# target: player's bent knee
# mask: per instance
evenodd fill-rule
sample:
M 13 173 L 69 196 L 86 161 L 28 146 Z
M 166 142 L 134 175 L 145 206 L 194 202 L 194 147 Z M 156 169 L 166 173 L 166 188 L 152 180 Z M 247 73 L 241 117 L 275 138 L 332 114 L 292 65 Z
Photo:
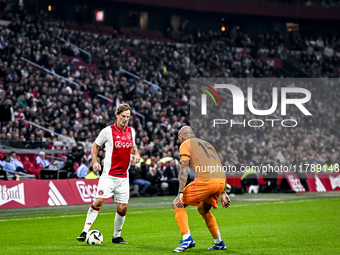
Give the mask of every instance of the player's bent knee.
M 199 213 L 202 215 L 203 215 L 207 214 L 210 210 L 212 206 L 208 204 L 204 204 L 202 201 L 198 206 L 197 208 Z
M 203 215 L 207 213 L 204 209 L 203 207 L 198 206 L 197 208 L 199 213 L 202 215 Z
M 105 199 L 103 198 L 95 198 L 94 203 L 93 201 L 93 206 L 97 208 L 101 208 L 105 202 Z
M 117 211 L 121 213 L 126 213 L 126 212 L 128 208 L 128 204 L 123 204 L 119 203 L 119 205 L 117 202 Z
M 172 205 L 175 210 L 176 205 L 175 201 L 173 201 L 172 204 Z
M 174 201 L 173 203 L 172 201 L 173 210 L 180 209 L 178 208 L 183 208 L 186 207 L 182 205 L 177 203 Z

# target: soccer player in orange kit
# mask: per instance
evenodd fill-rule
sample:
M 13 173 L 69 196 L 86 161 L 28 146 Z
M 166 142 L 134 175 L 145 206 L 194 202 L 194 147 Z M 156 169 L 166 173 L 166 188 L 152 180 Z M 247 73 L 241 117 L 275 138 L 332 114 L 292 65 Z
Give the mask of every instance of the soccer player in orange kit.
M 180 244 L 173 252 L 182 252 L 195 246 L 195 242 L 191 236 L 188 221 L 188 217 L 185 208 L 188 205 L 198 206 L 198 211 L 202 216 L 214 240 L 214 245 L 208 250 L 226 250 L 227 248 L 221 238 L 219 230 L 214 216 L 210 211 L 211 207 L 216 208 L 220 195 L 223 208 L 229 207 L 231 201 L 226 192 L 227 188 L 225 174 L 222 170 L 222 165 L 214 147 L 209 143 L 201 139 L 196 138 L 190 126 L 185 126 L 180 129 L 178 136 L 182 143 L 179 150 L 181 167 L 179 175 L 179 190 L 178 195 L 172 203 L 176 220 L 184 239 Z M 195 180 L 185 187 L 188 177 L 189 165 L 195 173 Z

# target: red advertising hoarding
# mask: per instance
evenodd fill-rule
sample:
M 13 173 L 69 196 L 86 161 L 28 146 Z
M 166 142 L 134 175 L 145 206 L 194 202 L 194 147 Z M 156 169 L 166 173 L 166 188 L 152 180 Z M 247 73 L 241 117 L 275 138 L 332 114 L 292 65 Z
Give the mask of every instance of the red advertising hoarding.
M 58 206 L 82 204 L 90 204 L 93 202 L 97 189 L 98 179 L 94 180 L 76 179 L 70 179 L 66 180 L 34 180 L 12 181 L 0 181 L 0 209 L 5 208 L 35 207 L 40 206 Z M 112 198 L 108 198 L 105 202 L 113 202 Z
M 326 174 L 321 173 L 317 174 L 306 174 L 308 186 L 309 188 L 309 192 L 320 192 L 333 191 L 340 190 L 340 173 Z M 300 182 L 300 177 L 296 174 L 286 174 L 286 177 L 291 189 L 299 193 L 302 192 L 306 192 L 305 188 L 304 188 Z
M 42 206 L 58 206 L 82 204 L 91 204 L 95 197 L 97 191 L 98 179 L 94 180 L 78 179 L 54 180 L 34 180 L 12 181 L 0 181 L 0 209 L 7 208 L 33 207 Z M 310 192 L 322 192 L 340 190 L 340 173 L 327 174 L 323 174 L 307 174 L 307 181 Z M 297 192 L 306 192 L 305 188 L 303 187 L 297 174 L 286 174 L 286 177 L 291 189 Z M 228 178 L 228 183 L 234 186 L 240 186 L 234 184 L 240 184 L 240 180 L 241 176 L 233 176 L 233 178 Z M 110 198 L 105 201 L 109 203 L 113 202 L 112 198 Z

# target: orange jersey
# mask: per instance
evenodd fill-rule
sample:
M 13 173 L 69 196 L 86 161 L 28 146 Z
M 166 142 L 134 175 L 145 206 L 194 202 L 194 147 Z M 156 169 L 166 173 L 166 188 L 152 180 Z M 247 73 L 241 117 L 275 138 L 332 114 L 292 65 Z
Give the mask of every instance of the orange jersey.
M 195 172 L 196 178 L 210 179 L 209 182 L 220 182 L 223 177 L 223 183 L 225 180 L 225 174 L 222 167 L 221 162 L 217 153 L 214 147 L 209 143 L 201 139 L 195 138 L 191 138 L 184 141 L 181 145 L 179 150 L 180 154 L 180 162 L 184 161 L 189 160 L 191 169 Z

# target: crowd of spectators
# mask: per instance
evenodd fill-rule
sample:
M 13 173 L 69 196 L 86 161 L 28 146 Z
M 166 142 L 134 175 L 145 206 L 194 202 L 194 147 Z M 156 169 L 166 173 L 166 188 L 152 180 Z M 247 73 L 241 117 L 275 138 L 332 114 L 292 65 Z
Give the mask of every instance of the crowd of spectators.
M 137 130 L 136 143 L 146 161 L 153 157 L 152 167 L 156 166 L 160 159 L 168 156 L 179 160 L 178 150 L 180 142 L 177 136 L 178 130 L 184 125 L 190 125 L 189 103 L 190 95 L 189 78 L 241 78 L 245 77 L 264 78 L 273 77 L 270 66 L 261 61 L 259 57 L 274 57 L 294 60 L 300 68 L 315 77 L 336 77 L 339 69 L 337 53 L 339 46 L 339 38 L 302 38 L 296 35 L 285 41 L 279 33 L 260 35 L 253 39 L 233 26 L 227 33 L 198 31 L 197 34 L 181 33 L 168 33 L 174 42 L 154 42 L 146 39 L 137 41 L 119 37 L 118 33 L 108 36 L 69 30 L 65 28 L 64 22 L 57 21 L 51 22 L 43 11 L 36 17 L 26 14 L 23 7 L 14 13 L 3 11 L 1 16 L 12 20 L 7 29 L 0 30 L 0 92 L 1 122 L 1 146 L 36 149 L 49 149 L 54 144 L 59 142 L 71 146 L 82 144 L 88 152 L 94 140 L 101 129 L 115 122 L 115 113 L 116 105 L 123 102 L 130 104 L 135 111 L 144 116 L 145 120 L 134 113 L 129 124 Z M 319 108 L 315 112 L 321 118 L 312 120 L 318 123 L 307 123 L 298 130 L 292 131 L 281 130 L 271 133 L 264 129 L 246 135 L 242 133 L 229 133 L 220 156 L 224 163 L 239 164 L 255 163 L 275 158 L 280 149 L 287 161 L 306 159 L 318 159 L 327 160 L 337 156 L 336 146 L 338 139 L 326 143 L 320 137 L 334 134 L 322 126 L 327 122 L 331 128 L 337 123 L 338 106 L 326 96 L 319 94 Z M 93 69 L 79 67 L 75 62 L 80 60 L 80 52 L 69 44 L 58 40 L 55 36 L 63 38 L 91 53 Z M 19 59 L 23 57 L 51 71 L 43 71 Z M 339 96 L 338 86 L 328 87 L 334 97 Z M 121 68 L 139 76 L 139 80 L 122 72 Z M 208 138 L 215 142 L 223 142 L 217 136 Z M 46 128 L 49 132 L 36 127 L 35 124 Z M 197 123 L 205 130 L 204 123 Z M 319 135 L 309 134 L 310 130 Z M 268 49 L 263 54 L 260 49 Z M 61 78 L 53 74 L 58 74 L 66 78 Z M 148 84 L 141 81 L 149 80 Z M 108 101 L 102 98 L 112 99 Z
M 339 86 L 339 81 L 334 79 L 322 82 L 318 80 L 307 79 L 295 80 L 295 84 L 288 81 L 284 82 L 278 79 L 256 79 L 256 87 L 253 91 L 253 102 L 255 109 L 270 109 L 272 104 L 272 88 L 291 87 L 297 86 L 308 89 L 313 96 L 313 100 L 304 105 L 312 115 L 304 115 L 297 107 L 291 107 L 286 116 L 281 116 L 281 108 L 279 107 L 271 114 L 265 118 L 258 116 L 246 111 L 244 116 L 232 116 L 233 104 L 228 102 L 228 98 L 219 91 L 223 104 L 223 111 L 214 112 L 210 110 L 209 117 L 205 118 L 199 114 L 191 115 L 191 125 L 198 136 L 213 143 L 224 166 L 235 166 L 239 170 L 241 166 L 259 166 L 266 163 L 272 164 L 278 160 L 284 165 L 296 165 L 295 171 L 302 170 L 307 173 L 311 170 L 305 163 L 331 166 L 339 162 L 339 155 L 340 133 L 337 128 L 340 123 L 339 105 L 337 103 L 338 99 L 329 87 Z M 236 84 L 246 93 L 248 86 L 254 85 L 255 80 L 244 79 Z M 228 123 L 211 128 L 213 119 L 227 119 Z M 288 126 L 298 125 L 293 128 L 283 127 L 280 122 L 288 118 L 297 121 L 293 123 L 286 122 Z M 258 121 L 248 125 L 248 120 L 261 119 L 264 124 Z M 266 118 L 279 120 L 275 124 L 265 121 Z M 242 123 L 245 119 L 244 124 L 240 124 L 231 126 L 230 122 L 237 123 Z M 198 93 L 192 92 L 192 97 L 197 97 Z M 225 83 L 234 84 L 231 79 Z M 299 96 L 298 94 L 290 94 L 295 98 Z M 209 109 L 215 109 L 212 102 Z M 244 108 L 247 109 L 247 101 Z
M 301 36 L 297 33 L 291 32 L 289 35 L 285 36 L 277 31 L 257 34 L 252 37 L 240 30 L 238 26 L 224 26 L 225 31 L 210 31 L 208 32 L 198 31 L 194 34 L 188 33 L 180 29 L 176 32 L 169 33 L 169 36 L 175 41 L 194 45 L 192 52 L 187 56 L 194 61 L 197 55 L 202 57 L 207 54 L 201 54 L 207 52 L 209 57 L 205 62 L 209 65 L 209 60 L 219 65 L 219 61 L 224 67 L 221 56 L 228 55 L 231 48 L 247 49 L 247 51 L 239 51 L 238 54 L 233 56 L 234 62 L 244 66 L 244 62 L 251 63 L 250 58 L 257 60 L 261 58 L 275 58 L 284 60 L 288 60 L 295 66 L 312 77 L 338 77 L 340 72 L 340 36 L 315 37 Z M 154 49 L 161 59 L 166 48 L 158 44 L 154 46 L 149 46 L 149 48 Z M 257 77 L 262 74 L 256 74 L 248 73 L 247 71 L 240 77 Z M 237 77 L 234 72 L 224 75 L 227 77 Z M 226 67 L 233 67 L 227 63 Z M 176 52 L 181 52 L 181 48 Z M 218 53 L 222 50 L 222 55 Z M 232 50 L 230 54 L 235 54 Z M 253 65 L 258 63 L 253 61 Z M 219 77 L 224 77 L 221 73 Z M 197 45 L 201 45 L 198 49 Z

